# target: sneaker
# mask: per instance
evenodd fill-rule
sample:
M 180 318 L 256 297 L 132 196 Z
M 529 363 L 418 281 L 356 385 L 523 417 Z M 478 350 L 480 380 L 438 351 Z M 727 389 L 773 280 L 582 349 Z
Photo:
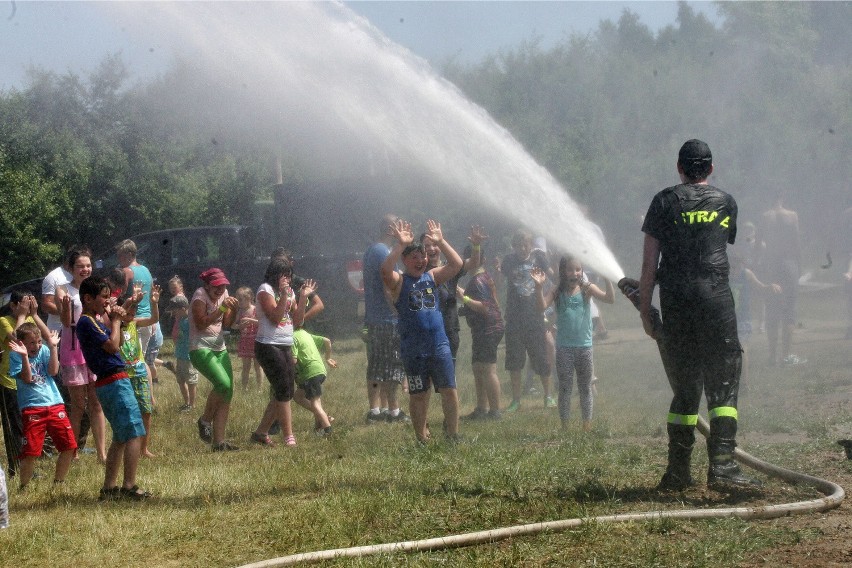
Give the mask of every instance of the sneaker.
M 191 405 L 187 404 L 182 404 L 178 409 L 179 412 L 183 413 L 190 412 L 193 408 Z
M 262 445 L 268 447 L 274 447 L 275 445 L 274 441 L 270 437 L 269 435 L 260 434 L 254 431 L 250 436 L 250 442 Z
M 505 411 L 508 413 L 516 412 L 520 407 L 520 401 L 514 399 L 506 409 Z
M 372 412 L 368 412 L 366 416 L 366 420 L 368 423 L 383 422 L 387 421 L 386 417 L 380 413 L 376 414 Z
M 199 438 L 206 443 L 212 443 L 212 425 L 204 422 L 200 417 L 197 422 Z
M 477 407 L 471 413 L 461 417 L 462 420 L 467 421 L 472 421 L 484 419 L 488 416 L 487 412 L 481 408 Z
M 558 405 L 556 401 L 552 396 L 547 396 L 544 403 L 545 408 L 554 408 Z
M 500 420 L 502 417 L 502 412 L 498 409 L 493 409 L 495 410 L 490 410 L 487 414 L 487 419 L 492 420 Z
M 214 444 L 211 449 L 215 452 L 219 452 L 236 451 L 240 448 L 226 441 L 224 441 L 218 444 Z
M 405 412 L 400 409 L 397 415 L 395 416 L 388 412 L 387 417 L 387 422 L 403 422 L 405 423 L 410 422 L 410 418 Z
M 783 358 L 782 362 L 783 366 L 787 367 L 799 365 L 807 363 L 807 359 L 793 354 L 791 354 Z

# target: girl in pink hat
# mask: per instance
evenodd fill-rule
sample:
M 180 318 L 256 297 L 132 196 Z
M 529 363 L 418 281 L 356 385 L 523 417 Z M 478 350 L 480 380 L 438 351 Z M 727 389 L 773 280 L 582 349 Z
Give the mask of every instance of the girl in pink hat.
M 233 324 L 239 306 L 236 298 L 228 296 L 227 287 L 230 283 L 220 268 L 210 268 L 199 275 L 204 285 L 195 291 L 190 302 L 190 359 L 195 369 L 212 383 L 213 389 L 208 396 L 204 411 L 198 422 L 199 436 L 204 442 L 211 443 L 213 451 L 228 451 L 240 449 L 225 440 L 225 432 L 233 390 L 233 372 L 224 337 L 223 330 L 228 328 Z

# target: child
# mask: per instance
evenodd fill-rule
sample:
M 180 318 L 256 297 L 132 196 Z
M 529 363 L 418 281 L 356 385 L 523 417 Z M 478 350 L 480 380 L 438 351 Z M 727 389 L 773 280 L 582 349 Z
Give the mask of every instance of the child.
M 86 247 L 81 246 L 72 250 L 66 260 L 66 264 L 71 271 L 71 279 L 64 285 L 56 288 L 55 300 L 60 309 L 61 335 L 64 339 L 59 346 L 60 371 L 62 382 L 67 390 L 69 403 L 66 408 L 79 446 L 82 441 L 83 417 L 87 415 L 94 439 L 97 458 L 100 463 L 106 463 L 106 420 L 95 392 L 95 376 L 86 365 L 85 358 L 75 335 L 76 324 L 82 313 L 82 306 L 79 295 L 79 288 L 82 282 L 92 274 L 91 251 Z
M 152 326 L 152 335 L 144 355 L 145 364 L 147 364 L 152 384 L 159 384 L 158 375 L 158 365 L 163 363 L 158 357 L 163 344 L 164 338 L 162 331 L 161 324 L 158 322 Z M 138 322 L 136 327 L 139 327 Z
M 242 363 L 242 372 L 241 376 L 243 389 L 247 391 L 250 378 L 250 372 L 253 364 L 258 387 L 261 387 L 263 378 L 259 363 L 254 357 L 254 346 L 258 328 L 258 322 L 256 308 L 253 302 L 253 293 L 249 287 L 240 287 L 235 293 L 239 307 L 234 328 L 239 330 L 239 339 L 237 347 L 238 355 Z
M 497 419 L 501 417 L 500 408 L 501 388 L 496 368 L 497 350 L 504 334 L 504 326 L 494 282 L 485 267 L 485 255 L 478 243 L 465 250 L 465 258 L 475 254 L 479 257 L 479 265 L 464 290 L 460 288 L 458 293 L 462 294 L 463 311 L 471 331 L 471 339 L 472 365 L 477 403 L 475 409 L 464 418 L 468 420 L 477 420 L 483 418 Z
M 23 437 L 23 425 L 17 399 L 17 388 L 16 381 L 9 373 L 9 361 L 10 343 L 15 340 L 15 330 L 26 321 L 34 322 L 33 314 L 38 317 L 35 298 L 27 291 L 20 289 L 16 289 L 11 292 L 8 303 L 3 309 L 4 314 L 0 319 L 0 349 L 6 353 L 0 353 L 0 421 L 2 425 L 3 437 L 8 465 L 8 475 L 10 479 L 17 475 L 18 467 L 18 457 L 21 452 L 21 441 Z
M 36 459 L 41 455 L 45 434 L 49 433 L 59 453 L 54 478 L 54 484 L 63 483 L 71 464 L 77 444 L 59 391 L 52 377 L 59 372 L 58 350 L 59 336 L 57 332 L 49 332 L 44 324 L 40 326 L 26 321 L 16 331 L 17 341 L 10 342 L 10 374 L 16 379 L 18 402 L 24 425 L 24 441 L 20 458 L 20 488 L 24 490 L 32 477 Z M 42 344 L 45 335 L 47 345 Z
M 570 410 L 570 403 L 574 374 L 576 369 L 578 390 L 580 394 L 584 432 L 590 432 L 593 409 L 592 379 L 594 374 L 592 345 L 593 329 L 591 302 L 592 297 L 610 305 L 614 302 L 614 289 L 611 282 L 605 281 L 606 292 L 584 279 L 581 261 L 571 257 L 561 257 L 559 264 L 559 285 L 545 296 L 542 290 L 546 277 L 544 271 L 534 268 L 533 273 L 539 310 L 544 311 L 550 304 L 555 304 L 557 321 L 557 338 L 556 366 L 559 385 L 558 392 L 558 407 L 563 429 L 567 428 Z
M 190 361 L 189 350 L 190 343 L 189 338 L 190 323 L 189 318 L 189 300 L 182 294 L 173 297 L 171 301 L 171 312 L 175 323 L 172 333 L 174 344 L 174 353 L 176 360 L 174 371 L 184 403 L 179 409 L 180 412 L 189 412 L 194 408 L 198 381 L 198 374 Z
M 133 386 L 134 393 L 142 415 L 143 424 L 146 433 L 142 438 L 140 450 L 140 455 L 151 459 L 156 455 L 149 450 L 151 434 L 151 419 L 154 403 L 152 392 L 152 377 L 149 373 L 149 368 L 144 359 L 145 353 L 138 333 L 139 327 L 153 326 L 157 324 L 159 319 L 158 303 L 160 292 L 159 286 L 155 284 L 151 288 L 150 307 L 151 316 L 144 318 L 136 318 L 136 309 L 144 294 L 139 288 L 135 290 L 133 295 L 124 305 L 126 316 L 121 323 L 122 337 L 120 349 L 121 355 L 125 362 L 125 369 Z
M 761 295 L 772 294 L 779 294 L 783 291 L 779 284 L 765 284 L 758 279 L 752 270 L 747 267 L 747 260 L 741 248 L 732 252 L 730 256 L 730 270 L 729 283 L 734 299 L 737 323 L 737 329 L 742 351 L 742 371 L 740 381 L 741 386 L 746 384 L 746 380 L 748 376 L 748 351 L 748 343 L 753 331 L 751 309 L 752 290 L 757 290 Z
M 142 439 L 145 434 L 141 413 L 125 368 L 125 364 L 119 353 L 122 338 L 121 321 L 126 314 L 124 310 L 112 302 L 109 284 L 100 277 L 89 277 L 81 283 L 80 295 L 83 306 L 83 313 L 77 324 L 76 333 L 84 352 L 86 363 L 98 378 L 95 390 L 107 419 L 113 431 L 113 439 L 108 450 L 104 482 L 99 499 L 125 498 L 141 500 L 151 497 L 149 492 L 141 490 L 136 484 L 136 475 Z M 117 485 L 118 472 L 123 462 L 124 469 L 122 486 Z
M 199 437 L 203 442 L 210 443 L 214 452 L 239 450 L 239 448 L 225 440 L 226 428 L 233 392 L 233 372 L 230 357 L 227 350 L 223 330 L 229 328 L 234 322 L 238 305 L 236 298 L 228 296 L 227 287 L 230 283 L 220 268 L 209 268 L 199 275 L 204 285 L 196 290 L 190 302 L 190 358 L 193 365 L 212 385 L 203 413 L 197 422 Z
M 527 230 L 518 230 L 513 237 L 512 244 L 513 252 L 505 256 L 500 265 L 500 271 L 506 278 L 507 299 L 505 313 L 505 368 L 510 373 L 512 393 L 512 401 L 505 411 L 514 412 L 520 408 L 522 389 L 522 372 L 528 354 L 534 371 L 539 375 L 543 389 L 545 407 L 557 406 L 551 395 L 551 384 L 550 377 L 552 370 L 547 351 L 548 342 L 545 321 L 541 311 L 537 309 L 535 295 L 535 284 L 531 276 L 533 270 L 540 270 L 548 277 L 552 276 L 552 270 L 548 260 L 542 251 L 533 251 L 532 236 Z
M 313 413 L 315 418 L 315 434 L 328 437 L 332 431 L 331 423 L 332 419 L 327 414 L 321 404 L 322 384 L 326 378 L 326 362 L 330 368 L 337 368 L 337 362 L 331 358 L 331 342 L 328 338 L 311 334 L 303 328 L 295 330 L 293 335 L 294 343 L 293 347 L 296 360 L 296 388 L 294 399 L 296 403 Z
M 444 240 L 440 224 L 432 220 L 427 221 L 427 235 L 443 254 L 448 263 L 427 271 L 427 257 L 422 243 L 415 243 L 410 223 L 398 219 L 391 227 L 396 243 L 381 265 L 381 276 L 399 315 L 399 323 L 401 355 L 408 377 L 411 421 L 418 441 L 423 444 L 430 440 L 430 433 L 426 423 L 431 385 L 441 394 L 445 434 L 450 441 L 458 440 L 458 399 L 452 355 L 437 297 L 437 287 L 457 274 L 464 264 L 457 252 Z M 396 272 L 395 267 L 401 256 L 405 270 L 402 274 Z

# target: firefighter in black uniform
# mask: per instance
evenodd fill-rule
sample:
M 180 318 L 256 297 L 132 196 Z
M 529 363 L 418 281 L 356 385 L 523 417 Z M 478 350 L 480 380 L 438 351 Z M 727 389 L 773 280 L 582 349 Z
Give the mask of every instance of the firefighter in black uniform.
M 680 149 L 677 168 L 682 184 L 660 191 L 653 199 L 641 230 L 645 233 L 642 271 L 640 281 L 640 313 L 646 333 L 658 341 L 662 361 L 674 394 L 667 420 L 669 442 L 668 465 L 658 488 L 664 490 L 681 490 L 693 484 L 690 463 L 702 390 L 706 396 L 710 422 L 708 484 L 731 483 L 742 486 L 759 482 L 744 475 L 733 458 L 737 425 L 737 400 L 742 361 L 742 350 L 738 339 L 733 297 L 728 283 L 729 269 L 726 246 L 735 243 L 737 208 L 734 198 L 706 182 L 713 170 L 711 151 L 705 142 L 693 139 L 686 142 Z M 661 331 L 655 328 L 651 310 L 651 300 L 656 283 L 660 285 L 660 299 L 663 323 Z

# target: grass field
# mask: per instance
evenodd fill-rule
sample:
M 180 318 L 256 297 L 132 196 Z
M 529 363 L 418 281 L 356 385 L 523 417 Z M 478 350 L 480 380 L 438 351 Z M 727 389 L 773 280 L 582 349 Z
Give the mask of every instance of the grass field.
M 815 497 L 814 491 L 768 479 L 761 492 L 722 494 L 701 486 L 679 495 L 653 492 L 665 463 L 664 421 L 671 396 L 653 343 L 642 334 L 634 309 L 621 299 L 605 312 L 612 337 L 596 346 L 596 373 L 599 378 L 593 433 L 581 433 L 576 398 L 572 429 L 561 431 L 555 409 L 545 410 L 539 397 L 524 399 L 521 411 L 498 422 L 463 423 L 461 445 L 438 441 L 426 447 L 417 446 L 409 424 L 365 424 L 364 347 L 358 338 L 336 341 L 338 366 L 325 384 L 324 406 L 336 419 L 331 439 L 315 438 L 309 413 L 294 409 L 297 448 L 263 448 L 246 442 L 266 403 L 266 388 L 236 393 L 228 430 L 230 439 L 243 447 L 238 453 L 214 454 L 197 438 L 197 414 L 178 414 L 179 396 L 172 373 L 162 368 L 152 446 L 159 457 L 141 462 L 138 483 L 156 495 L 147 503 L 97 502 L 103 471 L 90 454 L 81 456 L 61 489 L 51 488 L 52 460 L 39 463 L 43 476 L 22 493 L 10 483 L 11 528 L 0 532 L 0 563 L 4 566 L 234 566 L 298 552 L 426 538 L 526 523 L 627 512 L 775 503 Z M 803 294 L 796 350 L 809 358 L 809 364 L 791 369 L 765 368 L 765 335 L 753 336 L 750 368 L 741 394 L 739 443 L 746 451 L 775 464 L 844 482 L 852 479 L 852 461 L 845 461 L 835 439 L 852 436 L 852 372 L 840 290 Z M 389 555 L 329 562 L 330 566 L 694 566 L 751 565 L 775 551 L 821 541 L 823 530 L 806 517 L 799 521 L 669 520 L 613 525 L 591 523 L 572 531 L 506 540 L 495 544 L 427 553 Z M 474 406 L 468 335 L 465 325 L 457 373 L 463 414 Z M 707 457 L 699 443 L 693 473 L 703 483 Z M 429 414 L 434 431 L 440 431 L 440 403 L 435 397 Z M 202 404 L 208 387 L 201 381 Z

